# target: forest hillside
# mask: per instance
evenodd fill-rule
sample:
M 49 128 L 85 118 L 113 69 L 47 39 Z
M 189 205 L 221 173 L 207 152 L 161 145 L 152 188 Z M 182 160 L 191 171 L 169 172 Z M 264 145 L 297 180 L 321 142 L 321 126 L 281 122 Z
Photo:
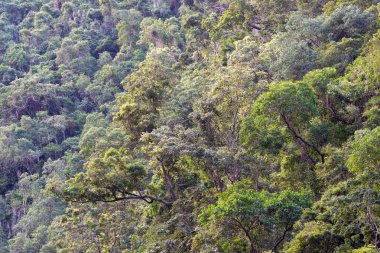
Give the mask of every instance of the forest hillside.
M 245 253 L 378 253 L 380 249 L 380 0 L 0 0 L 0 253 Z

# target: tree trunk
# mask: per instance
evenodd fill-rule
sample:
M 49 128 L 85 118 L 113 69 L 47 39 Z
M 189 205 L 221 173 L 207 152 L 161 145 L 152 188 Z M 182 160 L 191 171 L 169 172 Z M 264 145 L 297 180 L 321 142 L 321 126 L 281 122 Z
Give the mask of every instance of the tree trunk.
M 252 237 L 248 228 L 244 227 L 244 226 L 238 219 L 232 218 L 232 220 L 234 220 L 238 226 L 239 227 L 243 230 L 245 234 L 249 241 L 250 247 L 250 253 L 255 253 L 259 252 L 255 249 L 254 245 L 254 241 Z
M 252 242 L 250 242 L 250 253 L 256 253 L 256 251 Z
M 161 166 L 164 176 L 166 180 L 166 182 L 171 198 L 172 202 L 173 201 L 176 199 L 176 195 L 175 194 L 173 185 L 171 181 L 171 179 L 168 172 L 165 167 L 162 160 L 158 158 L 157 159 Z
M 293 226 L 293 224 L 287 224 L 285 227 L 285 229 L 282 235 L 277 241 L 274 246 L 272 250 L 274 252 L 278 252 L 278 248 L 280 244 L 284 241 L 287 234 L 292 228 Z

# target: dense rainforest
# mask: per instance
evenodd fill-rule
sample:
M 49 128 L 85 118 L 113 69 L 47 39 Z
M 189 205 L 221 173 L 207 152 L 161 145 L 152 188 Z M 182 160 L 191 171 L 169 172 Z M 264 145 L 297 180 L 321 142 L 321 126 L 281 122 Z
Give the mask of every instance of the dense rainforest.
M 146 253 L 216 252 L 257 253 L 377 253 L 380 249 L 380 0 L 10 0 L 0 0 L 0 253 Z

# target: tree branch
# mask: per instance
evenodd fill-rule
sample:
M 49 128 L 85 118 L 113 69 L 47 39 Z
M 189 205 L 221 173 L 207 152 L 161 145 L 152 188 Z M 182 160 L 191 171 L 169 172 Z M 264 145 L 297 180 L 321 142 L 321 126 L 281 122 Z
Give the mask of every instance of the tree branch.
M 321 158 L 322 162 L 323 164 L 325 160 L 324 157 L 325 155 L 314 145 L 310 143 L 307 141 L 302 137 L 292 128 L 290 124 L 287 120 L 286 116 L 282 113 L 280 113 L 281 118 L 286 125 L 288 129 L 292 134 L 294 137 L 295 138 L 299 140 L 306 145 L 311 148 L 316 152 L 318 153 Z
M 244 226 L 238 219 L 234 218 L 231 219 L 236 222 L 239 227 L 243 230 L 248 239 L 250 243 L 250 253 L 256 253 L 257 251 L 254 247 L 254 241 L 251 235 L 250 234 L 248 229 L 244 227 Z
M 290 227 L 289 225 L 291 224 L 287 224 L 285 227 L 285 229 L 282 235 L 278 240 L 272 250 L 273 252 L 277 252 L 277 247 L 283 242 L 285 238 L 287 233 L 292 229 L 292 224 Z
M 170 176 L 168 172 L 165 167 L 164 163 L 163 163 L 162 159 L 161 159 L 157 157 L 157 159 L 161 167 L 166 180 L 167 186 L 172 200 L 174 201 L 176 198 L 176 196 L 174 190 L 173 184 L 172 184 Z
M 163 204 L 168 208 L 172 207 L 173 203 L 174 202 L 168 202 L 160 198 L 149 195 L 138 195 L 133 193 L 125 192 L 123 194 L 124 196 L 118 197 L 116 195 L 111 199 L 106 199 L 106 197 L 102 196 L 98 198 L 93 197 L 95 198 L 82 199 L 78 198 L 68 199 L 68 201 L 76 203 L 94 203 L 98 202 L 109 203 L 117 202 L 125 200 L 140 200 L 144 201 L 149 204 L 153 203 L 155 201 L 159 202 Z M 125 196 L 126 195 L 130 195 L 129 196 Z

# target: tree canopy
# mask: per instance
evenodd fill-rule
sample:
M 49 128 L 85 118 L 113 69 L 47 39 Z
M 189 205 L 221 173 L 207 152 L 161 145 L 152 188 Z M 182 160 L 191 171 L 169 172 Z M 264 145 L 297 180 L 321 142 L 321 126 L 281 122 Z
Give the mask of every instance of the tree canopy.
M 213 252 L 288 253 L 315 252 L 348 253 L 379 252 L 380 192 L 380 3 L 376 0 L 53 0 L 0 0 L 0 253 L 129 252 Z

